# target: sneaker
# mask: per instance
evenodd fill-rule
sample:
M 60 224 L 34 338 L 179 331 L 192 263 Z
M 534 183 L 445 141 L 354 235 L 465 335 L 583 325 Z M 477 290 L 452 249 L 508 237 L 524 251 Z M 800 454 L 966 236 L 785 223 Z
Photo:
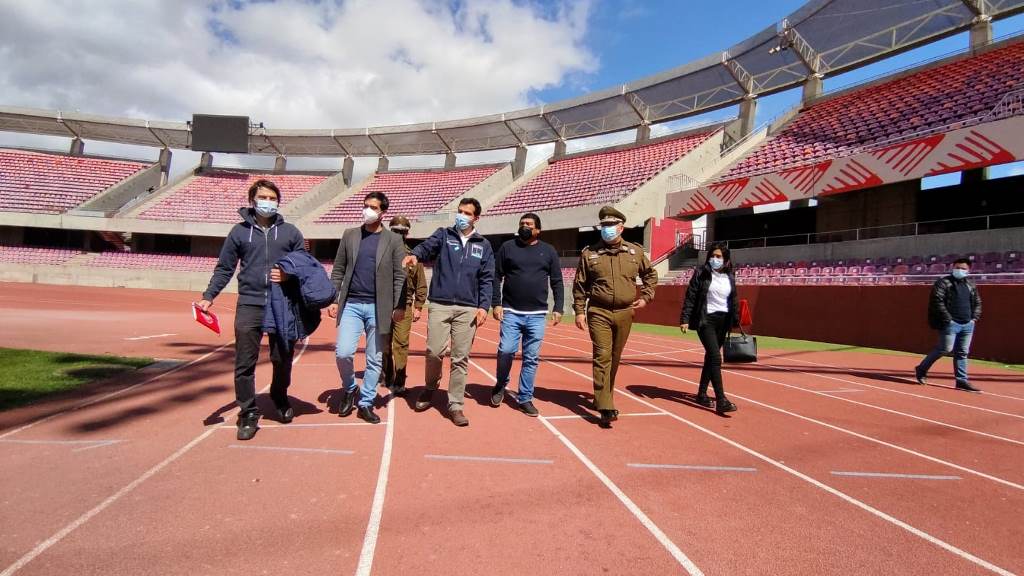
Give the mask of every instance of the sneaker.
M 464 427 L 469 425 L 469 420 L 464 414 L 462 410 L 450 410 L 450 417 L 452 421 L 456 426 L 460 427 Z
M 712 408 L 713 402 L 708 396 L 704 395 L 704 396 L 699 395 L 694 397 L 693 401 L 697 404 L 706 408 Z
M 531 417 L 535 417 L 539 416 L 539 411 L 535 407 L 531 400 L 526 402 L 518 404 L 518 409 L 527 415 Z
M 374 413 L 372 406 L 362 406 L 358 408 L 358 417 L 364 420 L 369 423 L 373 424 L 377 424 L 381 421 L 379 416 Z
M 715 410 L 717 414 L 721 415 L 730 412 L 735 412 L 738 408 L 735 404 L 730 401 L 726 399 L 719 401 L 716 400 L 716 406 Z
M 956 389 L 964 391 L 978 393 L 982 392 L 982 390 L 973 386 L 967 381 L 956 381 Z
M 493 407 L 499 407 L 504 399 L 505 391 L 505 387 L 496 385 L 492 389 L 490 399 L 490 405 Z
M 914 370 L 915 374 L 915 378 L 916 382 L 920 385 L 927 385 L 926 372 L 922 371 L 921 366 L 916 366 Z
M 255 435 L 258 429 L 259 413 L 251 412 L 244 415 L 239 415 L 237 424 L 238 428 L 236 438 L 241 441 L 246 441 L 252 439 Z
M 433 400 L 434 390 L 425 387 L 420 393 L 415 403 L 414 408 L 415 411 L 420 412 L 427 410 L 432 406 Z

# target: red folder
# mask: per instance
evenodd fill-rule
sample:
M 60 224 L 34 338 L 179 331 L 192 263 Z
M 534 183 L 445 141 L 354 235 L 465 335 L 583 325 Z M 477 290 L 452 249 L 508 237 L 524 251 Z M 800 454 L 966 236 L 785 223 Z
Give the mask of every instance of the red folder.
M 217 316 L 211 312 L 204 312 L 197 303 L 193 302 L 192 305 L 192 309 L 194 320 L 200 324 L 218 334 L 222 333 L 221 332 Z

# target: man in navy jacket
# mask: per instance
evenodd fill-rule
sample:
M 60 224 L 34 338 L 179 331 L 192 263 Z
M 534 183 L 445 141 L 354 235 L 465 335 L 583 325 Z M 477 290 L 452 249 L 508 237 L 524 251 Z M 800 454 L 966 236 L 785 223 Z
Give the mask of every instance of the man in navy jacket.
M 491 303 L 494 269 L 494 259 L 491 244 L 473 228 L 480 216 L 481 208 L 478 200 L 466 197 L 460 201 L 454 227 L 439 229 L 415 248 L 403 261 L 403 267 L 414 266 L 420 261 L 434 261 L 434 265 L 428 298 L 428 337 L 427 341 L 425 387 L 415 403 L 415 409 L 422 412 L 432 405 L 434 392 L 440 385 L 442 360 L 441 353 L 451 341 L 451 363 L 448 396 L 448 413 L 456 426 L 467 426 L 469 422 L 463 412 L 466 379 L 468 371 L 469 355 L 476 329 L 485 323 Z
M 213 300 L 230 281 L 238 264 L 238 296 L 234 322 L 236 357 L 235 362 L 235 394 L 239 409 L 237 439 L 247 441 L 255 435 L 260 414 L 255 401 L 255 370 L 263 333 L 263 323 L 270 283 L 282 281 L 281 270 L 272 266 L 287 253 L 303 249 L 304 238 L 296 226 L 286 223 L 277 210 L 281 197 L 280 190 L 272 181 L 260 179 L 247 190 L 250 206 L 238 209 L 243 221 L 234 226 L 225 240 L 212 278 L 198 305 L 204 312 L 210 309 Z M 293 419 L 293 411 L 288 399 L 287 390 L 290 384 L 294 342 L 283 346 L 278 338 L 270 338 L 270 351 L 273 373 L 270 394 L 282 422 L 287 423 Z

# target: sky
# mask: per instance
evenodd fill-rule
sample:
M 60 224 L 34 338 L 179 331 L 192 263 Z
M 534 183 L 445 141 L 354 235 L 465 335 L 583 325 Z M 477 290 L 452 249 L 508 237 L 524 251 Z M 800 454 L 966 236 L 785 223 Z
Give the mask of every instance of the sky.
M 0 0 L 0 104 L 182 122 L 195 113 L 242 114 L 270 128 L 353 128 L 452 119 L 510 111 L 582 95 L 669 69 L 724 49 L 776 23 L 803 4 L 800 0 L 701 2 L 693 0 L 177 0 Z M 825 82 L 827 90 L 966 47 L 968 38 L 962 34 Z M 799 90 L 760 99 L 758 123 L 782 113 L 799 101 Z M 87 141 L 86 152 L 155 159 L 158 150 Z M 0 133 L 0 144 L 66 149 L 67 139 Z M 216 156 L 217 165 L 271 168 L 274 159 L 221 155 Z M 289 168 L 338 169 L 339 159 L 289 159 Z M 174 171 L 178 174 L 195 166 L 198 154 L 175 150 Z M 1024 29 L 1024 15 L 995 23 L 996 37 Z M 460 155 L 460 162 L 509 160 L 512 151 Z M 392 167 L 442 164 L 443 158 L 392 158 Z M 570 149 L 629 139 L 631 134 L 616 134 L 585 142 L 570 142 Z M 550 145 L 531 148 L 529 163 L 536 163 L 551 153 Z M 375 168 L 375 159 L 357 159 L 357 176 Z M 731 107 L 699 118 L 729 118 L 737 112 Z M 1018 165 L 999 170 L 1024 170 Z

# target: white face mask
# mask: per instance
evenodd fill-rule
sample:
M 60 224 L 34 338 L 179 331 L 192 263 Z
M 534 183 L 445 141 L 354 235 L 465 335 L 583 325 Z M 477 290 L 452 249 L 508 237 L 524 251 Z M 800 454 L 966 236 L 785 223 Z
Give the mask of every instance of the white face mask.
M 371 224 L 378 221 L 380 218 L 380 213 L 372 208 L 368 207 L 364 207 L 362 214 L 364 224 Z
M 276 215 L 278 208 L 278 202 L 271 200 L 259 199 L 255 201 L 255 211 L 261 216 L 268 218 Z

